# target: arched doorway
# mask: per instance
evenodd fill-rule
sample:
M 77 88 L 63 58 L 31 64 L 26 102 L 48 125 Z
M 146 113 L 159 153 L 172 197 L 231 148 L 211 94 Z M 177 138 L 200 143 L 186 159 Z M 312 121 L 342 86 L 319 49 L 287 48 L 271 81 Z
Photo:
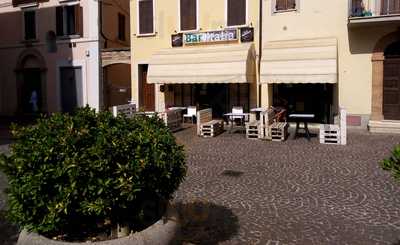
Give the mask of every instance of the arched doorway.
M 130 64 L 120 63 L 115 63 L 103 67 L 104 95 L 104 105 L 106 109 L 112 106 L 120 105 L 124 104 L 128 104 L 131 99 L 131 68 Z
M 384 51 L 384 60 L 383 83 L 383 116 L 385 120 L 400 120 L 400 41 L 389 44 Z
M 18 113 L 23 114 L 35 114 L 47 111 L 46 98 L 46 91 L 45 76 L 46 66 L 43 58 L 39 52 L 35 50 L 25 50 L 20 56 L 18 60 L 16 72 L 17 72 L 17 84 L 18 106 Z

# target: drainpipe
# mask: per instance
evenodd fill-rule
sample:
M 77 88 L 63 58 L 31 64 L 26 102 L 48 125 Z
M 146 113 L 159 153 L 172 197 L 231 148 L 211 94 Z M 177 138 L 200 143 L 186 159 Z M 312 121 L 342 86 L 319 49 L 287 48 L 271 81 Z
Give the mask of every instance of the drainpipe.
M 265 0 L 259 0 L 259 43 L 258 62 L 258 72 L 257 76 L 258 76 L 257 82 L 258 80 L 257 88 L 259 92 L 258 95 L 258 105 L 261 106 L 262 91 L 260 81 L 261 76 L 261 72 L 260 67 L 261 69 L 262 50 L 262 46 L 263 40 L 262 42 L 263 26 L 263 1 Z
M 100 34 L 103 38 L 104 40 L 104 47 L 103 47 L 104 49 L 107 48 L 107 43 L 108 39 L 105 35 L 103 31 L 103 1 L 99 1 L 99 10 L 100 14 L 99 19 L 100 21 L 99 26 L 100 24 L 99 30 L 100 28 Z

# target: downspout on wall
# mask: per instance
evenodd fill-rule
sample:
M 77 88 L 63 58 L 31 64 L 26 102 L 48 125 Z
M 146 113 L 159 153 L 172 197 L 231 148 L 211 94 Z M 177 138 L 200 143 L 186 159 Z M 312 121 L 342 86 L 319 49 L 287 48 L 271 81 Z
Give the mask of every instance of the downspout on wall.
M 257 79 L 258 85 L 257 83 L 258 96 L 257 101 L 259 108 L 261 105 L 262 91 L 260 78 L 261 70 L 260 71 L 261 66 L 262 52 L 263 43 L 262 39 L 263 35 L 263 1 L 265 0 L 259 0 L 259 42 L 258 62 L 258 66 Z

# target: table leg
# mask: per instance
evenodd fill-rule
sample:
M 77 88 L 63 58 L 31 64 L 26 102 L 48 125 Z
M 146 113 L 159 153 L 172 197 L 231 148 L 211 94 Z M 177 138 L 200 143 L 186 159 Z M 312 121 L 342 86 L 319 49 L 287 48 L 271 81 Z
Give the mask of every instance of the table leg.
M 310 137 L 311 139 L 308 127 L 308 122 L 304 122 L 305 131 L 308 141 L 310 141 Z
M 295 132 L 294 139 L 296 139 L 298 135 L 299 125 L 299 121 L 296 121 L 296 127 Z

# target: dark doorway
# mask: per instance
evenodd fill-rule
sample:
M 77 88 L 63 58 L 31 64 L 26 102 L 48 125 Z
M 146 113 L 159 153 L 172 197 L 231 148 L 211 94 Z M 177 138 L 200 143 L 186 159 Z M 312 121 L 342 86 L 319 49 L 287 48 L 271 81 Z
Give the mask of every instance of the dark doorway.
M 139 73 L 139 102 L 141 109 L 145 110 L 146 111 L 155 111 L 155 88 L 154 84 L 149 84 L 147 83 L 147 79 L 148 65 L 139 65 L 138 71 Z
M 249 111 L 249 100 L 250 96 L 249 91 L 249 84 L 198 84 L 188 85 L 184 85 L 173 85 L 174 97 L 174 105 L 179 106 L 191 106 L 195 105 L 199 109 L 213 108 L 213 118 L 223 118 L 223 114 L 230 112 L 234 106 L 242 106 L 245 113 Z
M 385 52 L 384 70 L 383 91 L 383 111 L 384 119 L 389 120 L 400 120 L 400 42 L 396 42 L 388 46 Z
M 105 86 L 104 91 L 104 104 L 106 108 L 119 105 L 128 104 L 131 99 L 131 68 L 130 64 L 112 64 L 114 65 L 107 66 L 103 68 L 103 74 Z
M 26 68 L 22 71 L 23 81 L 21 88 L 20 102 L 23 113 L 27 113 L 29 114 L 42 112 L 43 100 L 43 96 L 41 76 L 41 70 L 38 68 Z
M 60 67 L 61 95 L 61 104 L 63 112 L 73 112 L 75 108 L 83 106 L 83 95 L 82 78 L 82 74 L 81 67 Z
M 333 119 L 332 113 L 333 93 L 333 84 L 277 84 L 273 86 L 273 105 L 276 107 L 284 107 L 288 112 L 288 114 L 293 113 L 310 113 L 315 115 L 315 122 L 322 123 L 332 123 Z

